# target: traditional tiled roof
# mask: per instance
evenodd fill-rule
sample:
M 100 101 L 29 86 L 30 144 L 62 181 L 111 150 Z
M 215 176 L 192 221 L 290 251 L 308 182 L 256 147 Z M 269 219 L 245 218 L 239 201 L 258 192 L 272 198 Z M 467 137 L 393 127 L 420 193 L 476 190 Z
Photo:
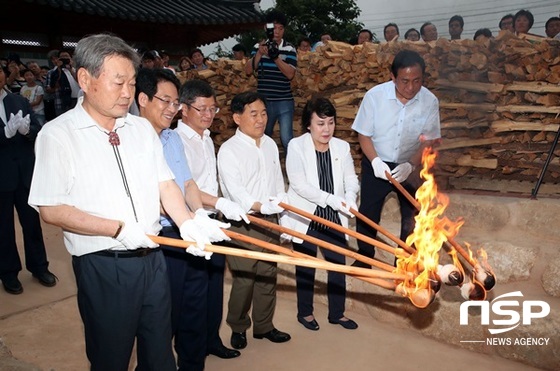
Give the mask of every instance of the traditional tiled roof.
M 30 3 L 48 6 L 66 11 L 125 20 L 136 22 L 143 22 L 163 24 L 192 25 L 218 25 L 262 22 L 263 17 L 259 7 L 260 0 L 122 0 L 24 0 Z

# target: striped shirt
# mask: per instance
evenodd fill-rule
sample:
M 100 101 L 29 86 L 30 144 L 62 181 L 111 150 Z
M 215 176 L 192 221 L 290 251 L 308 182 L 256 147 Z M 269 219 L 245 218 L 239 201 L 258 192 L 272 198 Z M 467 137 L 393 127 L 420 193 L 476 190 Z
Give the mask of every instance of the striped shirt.
M 317 167 L 320 189 L 331 194 L 334 194 L 334 187 L 332 167 L 331 162 L 330 149 L 324 152 L 316 151 Z M 320 217 L 336 223 L 341 224 L 338 212 L 327 205 L 326 207 L 317 206 L 313 214 Z M 320 223 L 311 220 L 309 227 L 310 230 L 325 230 L 330 228 Z
M 255 69 L 258 81 L 257 89 L 259 93 L 263 94 L 269 101 L 276 101 L 289 100 L 293 99 L 290 81 L 280 70 L 276 64 L 267 55 L 263 55 Z M 295 68 L 297 67 L 297 57 L 296 50 L 293 45 L 283 40 L 279 46 L 279 56 L 282 60 Z M 256 44 L 253 49 L 252 56 L 256 54 L 259 44 Z

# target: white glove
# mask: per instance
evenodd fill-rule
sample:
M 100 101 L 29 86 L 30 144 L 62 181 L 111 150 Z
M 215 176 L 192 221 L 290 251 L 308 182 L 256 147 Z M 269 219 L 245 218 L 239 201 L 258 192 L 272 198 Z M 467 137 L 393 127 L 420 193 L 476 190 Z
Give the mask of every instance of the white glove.
M 20 119 L 20 123 L 18 128 L 18 132 L 22 135 L 26 135 L 29 133 L 30 127 L 30 116 L 28 113 L 26 116 Z M 22 111 L 20 110 L 18 114 Z
M 194 221 L 198 225 L 200 230 L 207 235 L 210 242 L 217 242 L 225 240 L 230 240 L 230 238 L 225 234 L 221 228 L 227 229 L 231 226 L 229 223 L 225 223 L 209 218 L 205 210 L 201 208 L 196 211 Z
M 124 226 L 119 234 L 116 238 L 118 241 L 124 245 L 126 249 L 131 250 L 148 247 L 149 248 L 154 248 L 159 246 L 151 240 L 147 235 L 139 223 L 135 222 L 125 222 Z
M 266 215 L 270 215 L 280 213 L 285 210 L 283 208 L 279 206 L 279 202 L 284 202 L 285 197 L 286 193 L 281 193 L 283 194 L 280 194 L 276 197 L 271 197 L 269 201 L 266 202 L 261 204 L 260 213 Z
M 391 172 L 392 175 L 394 179 L 400 183 L 404 182 L 406 180 L 413 170 L 413 166 L 410 163 L 407 162 L 400 164 L 394 168 Z
M 228 219 L 236 221 L 240 221 L 243 220 L 246 224 L 250 224 L 249 220 L 244 209 L 238 204 L 225 198 L 220 197 L 216 203 L 216 209 L 223 213 L 224 216 Z
M 358 207 L 355 201 L 356 197 L 357 196 L 351 195 L 347 195 L 345 199 L 346 206 L 345 207 L 346 211 L 348 211 L 347 214 L 349 217 L 354 218 L 354 214 L 350 212 L 350 209 L 358 210 Z
M 4 132 L 7 139 L 14 137 L 18 130 L 20 125 L 20 119 L 22 119 L 22 112 L 21 110 L 15 115 L 11 112 L 10 117 L 4 128 Z
M 343 203 L 345 203 L 345 199 L 341 197 L 337 196 L 333 194 L 329 194 L 326 199 L 326 204 L 332 208 L 333 210 L 338 211 L 344 209 L 344 207 Z
M 375 157 L 372 161 L 371 163 L 374 171 L 374 175 L 378 178 L 386 180 L 388 180 L 385 174 L 385 171 L 391 173 L 389 166 L 378 157 Z
M 211 259 L 212 253 L 205 251 L 205 245 L 210 243 L 208 236 L 201 232 L 198 224 L 193 219 L 189 219 L 182 224 L 179 228 L 181 238 L 186 241 L 196 242 L 196 245 L 190 245 L 186 250 L 186 252 L 192 255 L 201 257 L 203 256 L 207 260 Z

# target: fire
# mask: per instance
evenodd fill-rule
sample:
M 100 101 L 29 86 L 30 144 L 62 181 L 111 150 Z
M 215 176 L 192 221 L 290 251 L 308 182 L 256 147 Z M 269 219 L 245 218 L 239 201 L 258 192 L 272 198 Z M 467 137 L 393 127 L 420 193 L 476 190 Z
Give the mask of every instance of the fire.
M 438 193 L 437 186 L 433 175 L 430 171 L 434 164 L 437 154 L 431 147 L 426 147 L 423 152 L 422 161 L 423 167 L 420 174 L 424 181 L 416 193 L 416 199 L 419 203 L 420 207 L 418 214 L 415 218 L 415 227 L 413 232 L 406 240 L 407 245 L 416 247 L 416 250 L 409 258 L 398 257 L 396 273 L 412 273 L 416 275 L 414 279 L 403 283 L 400 291 L 411 299 L 414 305 L 419 306 L 414 301 L 414 295 L 421 291 L 435 294 L 433 281 L 437 274 L 439 259 L 439 253 L 444 243 L 455 236 L 463 224 L 462 219 L 454 222 L 443 215 L 449 203 L 448 197 L 443 194 Z

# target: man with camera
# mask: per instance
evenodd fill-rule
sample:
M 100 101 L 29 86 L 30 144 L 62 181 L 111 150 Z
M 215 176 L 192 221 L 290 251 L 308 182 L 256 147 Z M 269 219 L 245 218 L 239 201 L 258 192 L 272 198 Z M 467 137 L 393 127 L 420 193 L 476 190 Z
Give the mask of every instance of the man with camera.
M 49 93 L 55 93 L 55 114 L 58 116 L 74 107 L 76 104 L 80 88 L 76 80 L 76 72 L 73 66 L 73 62 L 69 52 L 64 50 L 61 50 L 58 55 L 55 68 L 48 73 L 45 89 Z
M 287 22 L 284 14 L 274 10 L 266 15 L 266 27 L 267 39 L 256 44 L 252 53 L 252 58 L 245 64 L 245 73 L 256 75 L 258 82 L 257 90 L 267 99 L 267 112 L 268 118 L 265 135 L 272 136 L 274 126 L 277 120 L 280 126 L 280 135 L 282 144 L 285 150 L 293 136 L 293 127 L 294 101 L 291 89 L 290 81 L 295 76 L 297 64 L 297 56 L 295 46 L 283 40 L 284 30 Z

